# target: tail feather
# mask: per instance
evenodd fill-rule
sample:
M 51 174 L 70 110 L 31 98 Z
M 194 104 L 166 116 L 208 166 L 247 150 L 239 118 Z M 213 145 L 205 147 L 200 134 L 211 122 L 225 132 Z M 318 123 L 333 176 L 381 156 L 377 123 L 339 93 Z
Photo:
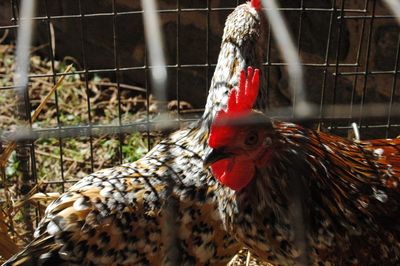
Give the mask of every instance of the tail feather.
M 3 264 L 2 266 L 29 266 L 44 265 L 42 266 L 51 265 L 55 265 L 59 266 L 67 263 L 61 258 L 58 252 L 62 246 L 54 242 L 54 237 L 44 234 L 33 241 L 26 247 L 20 252 L 16 254 Z

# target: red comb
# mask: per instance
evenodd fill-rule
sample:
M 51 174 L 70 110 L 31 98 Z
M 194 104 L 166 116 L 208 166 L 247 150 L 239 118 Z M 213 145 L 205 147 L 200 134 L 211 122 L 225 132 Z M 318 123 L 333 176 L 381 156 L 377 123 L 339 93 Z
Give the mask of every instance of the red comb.
M 247 78 L 244 70 L 241 71 L 239 85 L 236 90 L 232 89 L 229 95 L 227 107 L 226 111 L 220 110 L 217 114 L 214 122 L 220 122 L 228 118 L 233 118 L 251 111 L 257 97 L 259 89 L 259 69 L 255 69 L 254 72 L 252 67 L 248 67 L 247 74 Z M 220 125 L 215 126 L 214 123 L 211 127 L 210 137 L 208 142 L 210 147 L 214 148 L 222 145 L 226 142 L 229 143 L 232 130 L 230 126 Z
M 251 6 L 257 10 L 260 10 L 261 6 L 261 0 L 251 0 Z
M 229 96 L 227 108 L 227 113 L 229 114 L 243 112 L 251 110 L 257 97 L 259 88 L 259 69 L 256 69 L 254 72 L 252 67 L 248 67 L 247 74 L 247 78 L 244 70 L 241 71 L 240 76 L 239 86 L 238 86 L 237 90 L 232 90 Z

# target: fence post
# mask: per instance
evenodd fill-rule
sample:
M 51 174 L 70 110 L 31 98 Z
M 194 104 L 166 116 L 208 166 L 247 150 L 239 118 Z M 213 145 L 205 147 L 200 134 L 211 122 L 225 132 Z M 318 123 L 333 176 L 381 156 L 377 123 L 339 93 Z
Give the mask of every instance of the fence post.
M 19 163 L 18 169 L 21 173 L 21 177 L 20 181 L 17 186 L 19 194 L 24 203 L 21 209 L 21 213 L 23 218 L 24 225 L 24 229 L 27 233 L 30 239 L 33 234 L 33 227 L 32 218 L 30 212 L 30 205 L 27 201 L 29 192 L 32 188 L 34 183 L 31 168 L 31 159 L 30 155 L 33 144 L 26 140 L 18 140 L 16 150 L 16 158 Z M 22 125 L 29 125 L 30 121 L 30 110 L 28 94 L 27 90 L 20 90 L 20 92 L 27 92 L 25 93 L 19 93 L 17 97 L 17 115 L 19 120 Z
M 13 10 L 13 15 L 15 20 L 18 20 L 18 30 L 16 48 L 16 66 L 14 76 L 14 85 L 16 88 L 17 93 L 16 102 L 17 106 L 16 110 L 20 128 L 30 126 L 30 111 L 29 92 L 28 88 L 29 84 L 29 76 L 30 54 L 33 27 L 33 23 L 32 19 L 35 13 L 35 9 L 36 1 L 32 0 L 21 0 L 18 16 L 16 16 L 17 12 Z M 29 192 L 32 188 L 33 184 L 33 174 L 31 170 L 32 163 L 31 159 L 33 146 L 33 142 L 26 140 L 17 140 L 16 157 L 19 162 L 19 169 L 21 173 L 21 178 L 17 184 L 18 189 L 22 199 L 24 202 L 21 210 L 25 229 L 30 238 L 33 232 L 33 227 L 30 208 L 27 199 Z M 13 8 L 15 9 L 17 5 L 13 5 Z

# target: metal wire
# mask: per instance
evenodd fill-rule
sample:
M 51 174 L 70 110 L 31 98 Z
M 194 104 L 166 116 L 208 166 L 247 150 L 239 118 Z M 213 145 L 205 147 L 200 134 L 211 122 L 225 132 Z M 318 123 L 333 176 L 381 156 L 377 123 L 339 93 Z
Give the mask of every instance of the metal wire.
M 308 103 L 307 105 L 306 97 L 304 89 L 303 74 L 297 50 L 292 39 L 285 21 L 281 14 L 278 10 L 278 6 L 275 0 L 263 0 L 264 11 L 269 22 L 274 36 L 277 42 L 282 57 L 287 64 L 288 72 L 290 73 L 289 77 L 290 81 L 289 82 L 293 92 L 292 100 L 293 106 L 293 116 L 309 116 L 312 112 Z M 299 31 L 301 30 L 301 22 L 300 24 Z M 301 12 L 305 12 L 302 9 Z
M 388 6 L 391 11 L 393 12 L 399 23 L 400 23 L 400 2 L 396 0 L 384 0 Z
M 21 12 L 20 16 L 22 19 L 18 30 L 16 50 L 16 66 L 14 76 L 14 83 L 17 89 L 16 97 L 19 122 L 22 127 L 25 127 L 31 123 L 29 98 L 28 91 L 28 76 L 29 68 L 30 48 L 32 40 L 32 32 L 33 26 L 30 20 L 34 16 L 35 8 L 35 1 L 27 0 L 21 1 Z M 20 193 L 22 197 L 26 196 L 33 185 L 36 174 L 34 166 L 35 162 L 35 156 L 33 148 L 33 144 L 26 141 L 18 141 L 16 149 L 16 158 L 20 161 L 21 181 L 18 187 Z M 25 203 L 22 210 L 22 214 L 25 227 L 31 235 L 33 232 L 33 228 L 32 219 L 30 215 L 29 204 Z M 31 164 L 33 168 L 31 172 Z
M 161 31 L 160 26 L 160 20 L 158 15 L 156 12 L 157 8 L 154 0 L 142 0 L 144 27 L 149 58 L 149 66 L 153 66 L 150 71 L 153 84 L 154 92 L 156 98 L 162 101 L 166 101 L 166 93 L 167 75 L 164 50 L 164 42 Z

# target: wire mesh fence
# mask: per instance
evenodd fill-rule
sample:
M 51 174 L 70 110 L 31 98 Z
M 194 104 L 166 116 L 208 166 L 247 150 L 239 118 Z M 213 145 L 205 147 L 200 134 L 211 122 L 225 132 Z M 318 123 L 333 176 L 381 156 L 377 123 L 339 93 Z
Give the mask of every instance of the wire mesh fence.
M 158 67 L 150 62 L 151 52 L 146 45 L 142 8 L 139 1 L 108 0 L 100 1 L 78 0 L 36 1 L 36 11 L 32 18 L 21 16 L 21 1 L 12 0 L 1 3 L 0 26 L 2 63 L 0 90 L 0 116 L 1 130 L 0 150 L 4 150 L 12 140 L 17 140 L 18 144 L 2 173 L 0 200 L 4 206 L 10 196 L 28 195 L 31 190 L 47 192 L 62 192 L 85 175 L 102 168 L 137 159 L 149 150 L 164 134 L 198 119 L 201 115 L 217 59 L 225 18 L 236 6 L 246 1 L 191 1 L 159 0 L 156 14 L 160 18 L 163 37 L 166 77 L 161 94 L 157 94 L 156 83 L 152 81 L 151 71 Z M 399 85 L 400 29 L 395 16 L 383 1 L 371 0 L 360 1 L 338 0 L 322 1 L 304 0 L 292 1 L 281 0 L 277 9 L 284 17 L 296 48 L 294 54 L 301 58 L 300 66 L 304 76 L 304 98 L 313 111 L 297 121 L 312 126 L 320 126 L 337 134 L 346 135 L 352 130 L 351 123 L 356 122 L 363 138 L 396 137 L 399 133 Z M 291 120 L 302 115 L 296 112 L 294 97 L 297 84 L 290 85 L 291 73 L 287 71 L 288 64 L 280 53 L 280 47 L 269 27 L 262 73 L 266 76 L 268 92 L 268 106 L 265 114 Z M 33 41 L 28 62 L 30 66 L 27 83 L 27 90 L 19 94 L 20 87 L 12 76 L 15 69 L 15 42 L 20 28 L 24 20 L 33 25 Z M 61 76 L 67 77 L 36 121 L 32 121 L 31 113 Z M 43 208 L 38 204 L 36 210 L 23 212 L 25 216 L 20 218 L 28 226 L 27 231 L 32 232 L 33 226 L 42 216 Z M 72 71 L 64 73 L 68 64 L 73 64 Z M 153 40 L 150 34 L 147 41 Z

